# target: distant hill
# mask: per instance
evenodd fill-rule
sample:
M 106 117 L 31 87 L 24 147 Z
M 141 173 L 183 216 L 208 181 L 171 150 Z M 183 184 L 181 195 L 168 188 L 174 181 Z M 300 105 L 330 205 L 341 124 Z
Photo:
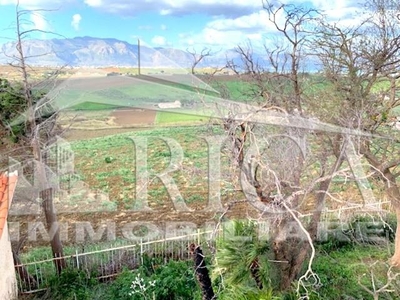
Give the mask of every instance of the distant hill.
M 69 39 L 31 40 L 25 40 L 23 44 L 23 48 L 29 64 L 39 66 L 61 66 L 66 65 L 74 67 L 136 66 L 138 62 L 138 46 L 127 42 L 111 38 L 78 37 Z M 192 56 L 188 53 L 179 49 L 167 48 L 152 48 L 141 45 L 141 66 L 146 67 L 179 67 L 188 68 L 192 62 Z M 238 60 L 239 56 L 232 49 L 206 58 L 198 67 L 223 66 L 226 64 L 226 58 Z M 4 64 L 12 62 L 12 57 L 17 54 L 15 46 L 15 42 L 10 42 L 0 46 L 0 64 Z

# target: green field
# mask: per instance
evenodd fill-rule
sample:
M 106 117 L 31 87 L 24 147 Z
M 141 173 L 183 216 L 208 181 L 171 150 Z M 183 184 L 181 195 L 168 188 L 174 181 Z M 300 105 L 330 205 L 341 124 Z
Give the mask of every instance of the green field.
M 147 107 L 152 106 L 158 103 L 179 101 L 184 105 L 197 101 L 201 98 L 211 96 L 216 96 L 217 94 L 208 89 L 206 85 L 200 80 L 194 77 L 167 77 L 163 78 L 153 77 L 144 77 L 145 79 L 138 77 L 120 76 L 100 77 L 76 79 L 71 79 L 60 85 L 60 87 L 49 94 L 49 98 L 52 98 L 56 107 L 63 108 L 70 108 L 72 107 L 82 109 L 81 105 L 86 102 L 104 104 L 122 107 Z M 194 82 L 189 81 L 192 78 Z
M 110 104 L 93 102 L 84 102 L 80 103 L 70 107 L 69 109 L 73 110 L 82 111 L 88 111 L 107 110 L 111 110 L 123 107 L 124 106 L 119 106 Z
M 156 117 L 155 124 L 161 125 L 168 124 L 180 124 L 184 123 L 185 124 L 196 123 L 196 124 L 208 122 L 210 118 L 191 114 L 191 112 L 190 111 L 179 113 L 164 111 L 158 111 Z

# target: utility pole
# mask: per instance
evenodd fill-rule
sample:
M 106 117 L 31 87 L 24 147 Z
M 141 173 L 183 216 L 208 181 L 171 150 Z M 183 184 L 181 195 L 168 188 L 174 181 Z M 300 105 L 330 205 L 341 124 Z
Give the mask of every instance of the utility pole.
M 140 60 L 141 60 L 140 53 L 140 39 L 138 39 L 138 75 L 142 74 L 141 73 L 140 67 L 141 69 Z

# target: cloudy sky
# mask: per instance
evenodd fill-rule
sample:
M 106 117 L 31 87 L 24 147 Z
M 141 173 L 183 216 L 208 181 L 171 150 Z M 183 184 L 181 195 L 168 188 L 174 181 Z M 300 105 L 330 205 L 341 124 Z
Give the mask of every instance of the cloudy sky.
M 249 40 L 255 43 L 264 41 L 273 32 L 273 28 L 267 19 L 262 0 L 20 0 L 20 8 L 25 9 L 41 9 L 46 10 L 29 15 L 24 26 L 54 32 L 68 38 L 79 36 L 86 36 L 114 38 L 133 43 L 138 37 L 147 44 L 154 47 L 171 47 L 183 49 L 208 47 L 228 49 Z M 358 9 L 356 0 L 313 0 L 309 1 L 293 0 L 283 0 L 284 3 L 291 3 L 321 10 L 332 20 L 339 20 L 346 23 L 351 23 L 356 18 Z M 16 0 L 0 0 L 0 44 L 15 39 L 15 6 Z M 53 38 L 57 36 L 42 33 L 30 36 L 33 38 Z

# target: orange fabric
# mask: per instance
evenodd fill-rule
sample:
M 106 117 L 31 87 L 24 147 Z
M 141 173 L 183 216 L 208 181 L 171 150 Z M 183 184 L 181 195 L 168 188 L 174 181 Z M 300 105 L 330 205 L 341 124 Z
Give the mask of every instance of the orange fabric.
M 2 236 L 2 234 L 6 223 L 8 212 L 9 207 L 11 203 L 16 185 L 17 177 L 17 175 L 13 175 L 8 176 L 5 174 L 0 174 L 0 239 Z

